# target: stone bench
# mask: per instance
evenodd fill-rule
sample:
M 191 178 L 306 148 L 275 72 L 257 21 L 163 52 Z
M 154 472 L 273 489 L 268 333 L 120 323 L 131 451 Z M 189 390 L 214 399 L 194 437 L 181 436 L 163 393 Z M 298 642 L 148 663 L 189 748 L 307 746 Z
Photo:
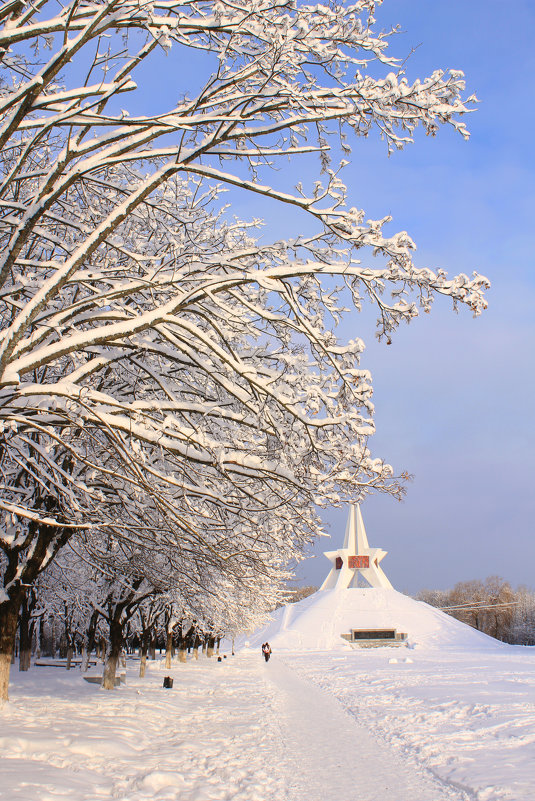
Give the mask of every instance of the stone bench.
M 67 664 L 67 660 L 35 660 L 33 664 L 36 667 L 55 667 L 66 668 Z M 72 669 L 81 665 L 81 660 L 72 660 L 70 665 Z M 95 661 L 89 661 L 87 666 L 96 666 L 97 662 Z
M 101 685 L 103 676 L 90 675 L 92 676 L 83 676 L 84 680 L 89 683 Z M 126 684 L 126 674 L 121 674 L 115 677 L 114 682 L 114 686 L 117 687 L 122 683 Z

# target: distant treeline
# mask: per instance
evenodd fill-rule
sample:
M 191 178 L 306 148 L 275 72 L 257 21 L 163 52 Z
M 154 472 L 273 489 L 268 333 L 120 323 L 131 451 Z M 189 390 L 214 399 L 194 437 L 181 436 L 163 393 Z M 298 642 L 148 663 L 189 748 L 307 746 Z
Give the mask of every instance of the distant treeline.
M 419 600 L 440 608 L 459 620 L 499 640 L 513 644 L 528 645 L 535 645 L 535 592 L 523 585 L 514 590 L 508 582 L 497 576 L 490 576 L 485 581 L 474 580 L 457 583 L 451 590 L 423 590 L 415 596 Z

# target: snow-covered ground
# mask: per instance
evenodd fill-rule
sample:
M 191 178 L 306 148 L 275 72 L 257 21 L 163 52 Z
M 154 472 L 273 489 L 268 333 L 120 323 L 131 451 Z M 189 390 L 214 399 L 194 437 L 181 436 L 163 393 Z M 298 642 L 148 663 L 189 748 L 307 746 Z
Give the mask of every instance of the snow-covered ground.
M 266 666 L 257 650 L 218 661 L 204 659 L 173 666 L 174 688 L 162 689 L 162 662 L 152 663 L 146 679 L 136 678 L 137 662 L 129 660 L 127 684 L 110 693 L 83 681 L 78 671 L 38 666 L 25 675 L 14 670 L 10 704 L 0 711 L 0 800 L 5 801 L 96 801 L 110 799 L 137 801 L 367 801 L 534 801 L 535 789 L 535 650 L 486 644 L 481 648 L 406 648 L 304 653 L 276 652 Z
M 267 624 L 248 639 L 249 646 L 256 649 L 266 639 L 297 673 L 333 694 L 350 714 L 405 758 L 416 762 L 447 783 L 464 789 L 479 801 L 535 801 L 535 649 L 502 644 L 432 607 L 390 589 L 362 588 L 320 591 L 295 604 L 278 609 Z M 340 636 L 354 628 L 394 628 L 407 634 L 407 648 L 356 649 Z
M 389 649 L 353 651 L 344 655 L 314 653 L 308 656 L 297 654 L 285 656 L 290 666 L 334 695 L 355 718 L 412 764 L 417 764 L 453 786 L 466 789 L 468 797 L 483 801 L 535 801 L 535 649 L 510 646 L 476 651 L 446 649 L 442 652 L 399 649 L 394 653 Z

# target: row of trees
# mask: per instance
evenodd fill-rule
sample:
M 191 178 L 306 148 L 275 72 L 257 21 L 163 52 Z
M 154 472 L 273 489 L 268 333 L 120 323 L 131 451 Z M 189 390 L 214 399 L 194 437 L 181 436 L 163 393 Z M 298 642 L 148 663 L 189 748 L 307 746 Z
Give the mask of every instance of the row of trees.
M 418 594 L 417 598 L 433 606 L 441 608 L 454 617 L 495 638 L 512 644 L 535 645 L 535 592 L 523 586 L 513 589 L 508 582 L 497 576 L 492 576 L 483 581 L 479 580 L 459 582 L 450 590 L 424 590 Z
M 161 583 L 158 588 L 146 576 L 141 580 L 139 571 L 118 570 L 118 560 L 97 563 L 87 551 L 76 549 L 69 543 L 48 570 L 42 573 L 26 596 L 19 620 L 19 670 L 29 670 L 31 655 L 56 656 L 57 645 L 70 668 L 74 654 L 81 655 L 81 669 L 86 671 L 93 650 L 105 663 L 103 686 L 107 689 L 113 688 L 120 656 L 123 649 L 139 648 L 140 657 L 140 675 L 144 677 L 148 654 L 155 658 L 156 648 L 165 649 L 168 668 L 176 649 L 181 661 L 186 661 L 186 650 L 191 650 L 197 659 L 200 647 L 209 657 L 225 632 L 228 636 L 251 621 L 251 612 L 239 604 L 246 599 L 233 598 L 234 603 L 225 609 L 217 601 L 210 607 L 204 600 L 202 607 L 203 619 L 196 618 L 193 597 L 187 607 L 184 598 L 170 582 L 166 590 Z
M 359 365 L 363 341 L 338 342 L 332 330 L 350 303 L 357 311 L 368 300 L 378 309 L 378 336 L 389 340 L 396 326 L 429 309 L 436 293 L 481 312 L 487 280 L 478 274 L 454 276 L 413 265 L 414 244 L 405 232 L 387 234 L 388 218 L 373 221 L 348 203 L 341 175 L 356 137 L 377 131 L 391 151 L 406 146 L 418 125 L 431 135 L 446 124 L 468 137 L 462 118 L 470 108 L 461 73 L 438 71 L 411 84 L 386 49 L 393 31 L 374 31 L 373 0 L 309 6 L 290 0 L 78 0 L 8 0 L 0 10 L 0 503 L 4 516 L 0 533 L 0 699 L 7 699 L 9 669 L 18 620 L 35 584 L 70 543 L 62 570 L 75 555 L 106 576 L 112 573 L 121 592 L 106 602 L 111 675 L 128 610 L 149 592 L 172 592 L 173 601 L 199 619 L 214 621 L 222 608 L 258 610 L 275 602 L 288 565 L 318 528 L 314 507 L 360 499 L 371 490 L 401 496 L 404 480 L 368 449 L 373 427 L 370 373 Z M 229 189 L 300 213 L 299 233 L 286 241 L 254 234 L 259 220 L 241 222 L 230 214 L 222 195 Z M 165 107 L 147 114 L 142 77 L 162 52 L 169 53 L 170 88 Z M 302 160 L 311 178 L 293 187 L 287 161 Z M 192 79 L 189 63 L 199 65 Z

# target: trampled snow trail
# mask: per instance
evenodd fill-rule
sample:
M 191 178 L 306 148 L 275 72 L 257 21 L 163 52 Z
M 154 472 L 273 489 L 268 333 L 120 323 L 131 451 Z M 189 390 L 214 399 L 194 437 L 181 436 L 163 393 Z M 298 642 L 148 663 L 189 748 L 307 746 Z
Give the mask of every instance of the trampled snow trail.
M 285 773 L 286 801 L 467 801 L 470 797 L 464 791 L 445 784 L 414 765 L 408 765 L 389 745 L 374 738 L 354 717 L 347 713 L 334 697 L 302 679 L 275 656 L 263 669 L 266 697 L 275 738 L 280 744 L 280 753 L 277 771 Z

